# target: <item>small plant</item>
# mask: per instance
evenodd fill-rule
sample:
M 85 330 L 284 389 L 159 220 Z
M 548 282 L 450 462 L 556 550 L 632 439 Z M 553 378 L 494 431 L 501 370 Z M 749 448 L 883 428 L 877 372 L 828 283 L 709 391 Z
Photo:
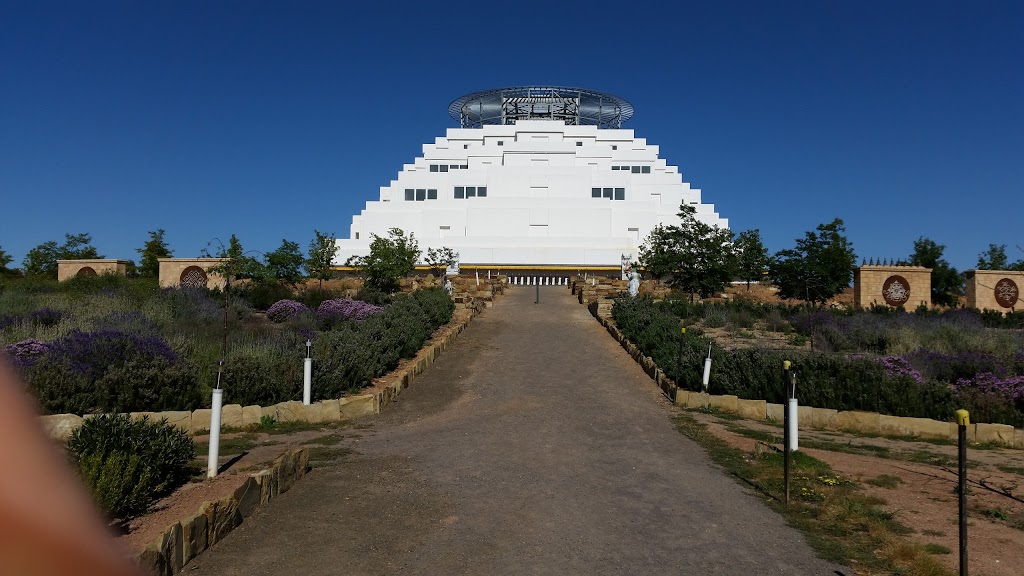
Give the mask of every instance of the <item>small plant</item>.
M 947 547 L 940 544 L 934 543 L 929 543 L 924 545 L 924 549 L 927 553 L 935 555 L 941 555 L 950 554 L 951 550 Z
M 101 415 L 87 420 L 69 438 L 67 444 L 69 458 L 100 507 L 109 517 L 123 522 L 144 513 L 154 501 L 187 481 L 193 471 L 192 462 L 195 456 L 195 445 L 187 434 L 163 421 L 153 423 L 147 418 L 133 420 L 127 415 Z
M 899 476 L 883 474 L 868 480 L 867 479 L 866 483 L 876 486 L 891 489 L 895 488 L 904 482 Z
M 1010 519 L 1006 511 L 999 508 L 990 508 L 981 510 L 981 514 L 989 518 L 1006 522 Z
M 272 415 L 267 414 L 261 416 L 260 421 L 259 427 L 264 430 L 268 430 L 276 428 L 278 424 L 276 420 Z
M 793 333 L 788 339 L 789 344 L 793 346 L 802 347 L 806 345 L 808 341 L 808 337 L 798 333 Z

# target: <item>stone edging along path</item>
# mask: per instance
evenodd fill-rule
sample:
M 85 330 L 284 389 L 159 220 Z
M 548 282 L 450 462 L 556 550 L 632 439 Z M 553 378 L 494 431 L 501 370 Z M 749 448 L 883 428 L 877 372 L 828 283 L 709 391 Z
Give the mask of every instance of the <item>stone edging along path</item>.
M 437 331 L 412 359 L 402 361 L 395 370 L 375 380 L 373 385 L 365 393 L 303 405 L 301 401 L 288 401 L 269 406 L 228 404 L 221 408 L 221 426 L 228 429 L 243 429 L 260 424 L 262 417 L 269 416 L 280 422 L 299 421 L 313 423 L 325 423 L 380 413 L 383 408 L 397 399 L 403 389 L 408 388 L 419 374 L 432 364 L 442 351 L 446 349 L 480 311 L 475 307 L 457 309 L 451 321 Z M 191 411 L 131 412 L 133 419 L 147 416 L 152 420 L 166 419 L 168 423 L 194 435 L 208 433 L 213 411 L 204 408 Z M 58 414 L 40 417 L 43 425 L 54 439 L 63 441 L 84 422 L 84 417 L 73 414 Z
M 783 404 L 768 403 L 764 400 L 745 400 L 733 395 L 713 395 L 682 390 L 655 363 L 653 359 L 643 354 L 638 347 L 627 339 L 613 321 L 599 313 L 599 306 L 592 303 L 587 307 L 594 316 L 658 385 L 676 406 L 688 408 L 714 408 L 724 412 L 734 413 L 749 419 L 783 421 Z M 811 428 L 832 430 L 846 430 L 859 433 L 940 438 L 954 440 L 958 439 L 958 426 L 954 423 L 923 418 L 899 417 L 869 412 L 849 411 L 799 406 L 798 411 L 798 428 Z M 971 442 L 1000 444 L 1009 447 L 1024 448 L 1024 429 L 1016 429 L 1010 425 L 977 423 L 968 426 L 968 438 Z
M 252 475 L 230 495 L 213 502 L 204 502 L 195 515 L 176 522 L 165 529 L 158 537 L 135 556 L 135 560 L 144 571 L 153 576 L 173 575 L 178 573 L 187 563 L 225 537 L 259 508 L 290 489 L 309 469 L 309 453 L 307 448 L 299 448 L 285 452 L 275 459 L 270 467 Z

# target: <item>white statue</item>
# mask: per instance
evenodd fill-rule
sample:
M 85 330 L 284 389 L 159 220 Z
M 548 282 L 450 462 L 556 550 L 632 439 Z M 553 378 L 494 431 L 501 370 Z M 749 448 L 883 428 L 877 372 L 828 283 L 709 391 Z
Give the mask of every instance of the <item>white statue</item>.
M 628 292 L 630 297 L 634 298 L 638 295 L 640 283 L 640 277 L 639 273 L 634 270 L 632 270 L 630 275 L 630 279 L 628 285 Z
M 450 279 L 446 278 L 445 277 L 444 288 L 445 292 L 450 296 L 452 296 L 453 292 L 453 285 Z
M 620 254 L 620 280 L 629 280 L 629 273 L 632 268 L 631 262 L 632 256 L 631 254 Z

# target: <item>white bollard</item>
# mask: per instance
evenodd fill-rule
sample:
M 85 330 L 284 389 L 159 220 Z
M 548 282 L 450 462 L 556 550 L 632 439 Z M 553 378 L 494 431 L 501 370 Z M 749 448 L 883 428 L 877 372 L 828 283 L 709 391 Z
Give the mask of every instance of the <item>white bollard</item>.
M 311 340 L 307 339 L 306 346 L 306 357 L 304 360 L 303 387 L 303 405 L 310 405 L 311 401 L 311 377 L 312 369 L 311 346 Z
M 789 428 L 790 450 L 794 451 L 798 451 L 798 400 L 795 398 L 788 400 L 789 407 L 790 411 Z
M 479 286 L 480 281 L 479 278 L 479 270 L 475 271 L 475 276 L 476 286 Z
M 491 278 L 491 272 L 492 271 L 488 270 L 487 275 L 487 279 L 490 280 Z
M 710 356 L 705 359 L 703 372 L 702 383 L 702 390 L 704 393 L 708 393 L 712 360 L 711 360 Z
M 218 388 L 213 390 L 209 440 L 208 463 L 208 478 L 215 478 L 218 472 L 219 466 L 218 462 L 219 458 L 219 446 L 221 422 L 222 396 L 222 390 Z

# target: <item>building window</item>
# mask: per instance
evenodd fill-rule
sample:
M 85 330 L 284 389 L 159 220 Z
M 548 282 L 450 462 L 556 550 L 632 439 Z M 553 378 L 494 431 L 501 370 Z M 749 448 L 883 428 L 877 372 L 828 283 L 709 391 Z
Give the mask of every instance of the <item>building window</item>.
M 584 144 L 580 141 L 577 141 L 576 144 L 577 147 L 580 147 Z
M 457 199 L 463 199 L 465 196 L 465 188 L 463 187 L 455 187 L 454 190 L 454 197 Z
M 592 190 L 592 198 L 603 198 L 611 200 L 625 200 L 625 188 L 595 188 L 590 189 Z
M 466 198 L 476 197 L 476 188 L 474 187 L 466 187 Z
M 592 188 L 592 198 L 601 198 L 602 193 L 601 192 L 601 188 Z
M 624 188 L 615 188 L 614 193 L 614 200 L 624 200 Z
M 463 164 L 462 166 L 461 164 L 461 169 L 465 170 L 469 168 L 468 164 Z
M 438 172 L 438 166 L 436 165 L 430 165 L 429 167 L 429 171 L 432 172 Z
M 361 233 L 357 232 L 355 234 L 355 239 L 360 239 L 360 234 Z
M 503 141 L 497 141 L 497 145 L 499 146 L 503 146 Z
M 617 150 L 617 145 L 612 145 L 611 148 L 613 150 Z
M 427 199 L 430 200 L 436 200 L 437 198 L 437 190 L 435 189 L 428 189 L 427 192 Z
M 416 201 L 422 201 L 426 199 L 426 190 L 424 189 L 416 189 Z
M 464 144 L 464 149 L 468 149 L 469 145 L 468 144 Z
M 408 201 L 414 201 L 415 199 L 415 191 L 412 189 L 405 189 L 405 200 Z
M 644 166 L 642 166 L 642 173 L 650 173 L 651 171 L 651 167 L 646 165 Z
M 480 197 L 486 197 L 487 195 L 487 188 L 485 187 L 477 187 L 477 196 Z
M 632 168 L 631 172 L 634 173 L 641 173 L 641 167 L 639 166 L 632 166 Z
M 447 172 L 448 170 L 448 165 L 441 165 L 439 166 L 440 172 Z
M 604 188 L 603 191 L 603 197 L 606 198 L 611 199 L 613 195 L 613 188 Z

